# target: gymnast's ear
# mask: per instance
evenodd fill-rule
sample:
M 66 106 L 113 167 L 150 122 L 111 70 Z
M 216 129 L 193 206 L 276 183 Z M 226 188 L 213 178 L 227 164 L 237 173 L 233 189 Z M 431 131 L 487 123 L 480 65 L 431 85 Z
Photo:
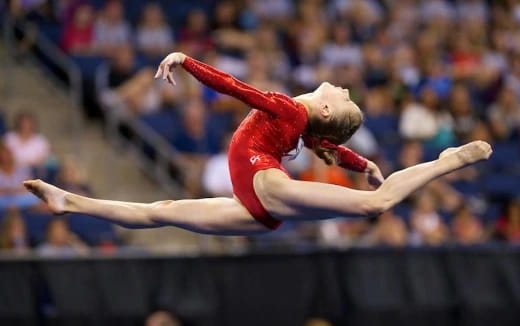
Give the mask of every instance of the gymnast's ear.
M 332 112 L 330 106 L 326 104 L 324 104 L 320 109 L 320 115 L 325 118 L 331 117 L 330 116 Z

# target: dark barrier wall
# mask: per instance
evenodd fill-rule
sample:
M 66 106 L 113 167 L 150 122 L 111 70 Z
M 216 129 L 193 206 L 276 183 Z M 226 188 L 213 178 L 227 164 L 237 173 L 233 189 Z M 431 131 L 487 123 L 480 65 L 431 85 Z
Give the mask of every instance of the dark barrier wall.
M 192 325 L 255 326 L 265 325 L 301 326 L 306 317 L 319 316 L 327 318 L 337 325 L 470 325 L 520 325 L 520 249 L 508 248 L 458 248 L 429 250 L 402 250 L 378 249 L 291 255 L 258 255 L 242 257 L 170 258 L 122 258 L 110 259 L 1 261 L 0 266 L 0 325 L 142 325 L 146 315 L 158 308 L 174 311 Z

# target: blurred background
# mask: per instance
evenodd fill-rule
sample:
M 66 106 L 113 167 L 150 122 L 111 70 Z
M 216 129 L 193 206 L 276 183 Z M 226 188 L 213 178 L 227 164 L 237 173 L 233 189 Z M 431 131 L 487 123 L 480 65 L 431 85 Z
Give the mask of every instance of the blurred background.
M 0 324 L 5 325 L 309 325 L 517 325 L 520 313 L 520 0 L 191 0 L 127 1 L 77 0 L 10 0 L 0 3 L 2 29 L 0 49 Z M 436 157 L 443 149 L 479 139 L 493 144 L 492 159 L 436 180 L 376 219 L 340 219 L 308 223 L 286 223 L 277 231 L 257 237 L 219 237 L 198 235 L 172 228 L 130 231 L 78 213 L 56 218 L 20 185 L 22 180 L 38 177 L 75 193 L 102 198 L 146 202 L 168 199 L 232 196 L 226 153 L 231 135 L 250 108 L 236 100 L 204 87 L 180 68 L 175 71 L 177 87 L 152 78 L 158 63 L 171 51 L 181 51 L 262 89 L 296 95 L 314 90 L 323 80 L 350 89 L 351 98 L 364 110 L 365 124 L 346 145 L 378 164 L 385 175 Z M 357 189 L 369 189 L 363 175 L 327 166 L 305 149 L 296 159 L 284 163 L 294 178 L 336 184 Z

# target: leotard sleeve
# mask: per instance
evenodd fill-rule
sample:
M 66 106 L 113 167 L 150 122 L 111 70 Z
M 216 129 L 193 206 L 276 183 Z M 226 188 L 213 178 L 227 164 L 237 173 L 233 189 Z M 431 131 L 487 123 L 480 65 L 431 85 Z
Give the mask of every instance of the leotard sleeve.
M 335 150 L 336 154 L 337 164 L 343 168 L 358 172 L 365 172 L 368 164 L 368 160 L 360 155 L 349 149 L 343 146 L 336 145 L 326 140 L 320 140 L 316 138 L 312 137 L 303 137 L 304 142 L 305 146 L 311 149 L 315 148 L 316 146 L 320 146 L 329 149 Z
M 253 108 L 277 115 L 288 115 L 293 114 L 297 106 L 296 102 L 289 97 L 283 94 L 261 91 L 239 80 L 234 77 L 215 68 L 190 57 L 186 57 L 182 65 L 185 70 L 206 86 L 224 94 L 229 95 L 240 100 Z

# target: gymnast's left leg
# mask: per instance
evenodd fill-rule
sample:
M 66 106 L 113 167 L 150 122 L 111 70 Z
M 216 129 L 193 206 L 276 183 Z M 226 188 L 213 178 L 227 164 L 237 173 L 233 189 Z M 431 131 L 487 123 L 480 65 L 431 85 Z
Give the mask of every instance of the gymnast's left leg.
M 187 200 L 169 200 L 150 203 L 139 203 L 94 199 L 70 193 L 39 180 L 31 180 L 24 182 L 25 187 L 48 204 L 50 209 L 56 214 L 71 213 L 80 213 L 95 216 L 126 227 L 135 228 L 153 228 L 165 226 L 174 226 L 199 233 L 226 235 L 245 235 L 266 232 L 270 230 L 256 221 L 242 205 L 235 198 L 211 198 Z

